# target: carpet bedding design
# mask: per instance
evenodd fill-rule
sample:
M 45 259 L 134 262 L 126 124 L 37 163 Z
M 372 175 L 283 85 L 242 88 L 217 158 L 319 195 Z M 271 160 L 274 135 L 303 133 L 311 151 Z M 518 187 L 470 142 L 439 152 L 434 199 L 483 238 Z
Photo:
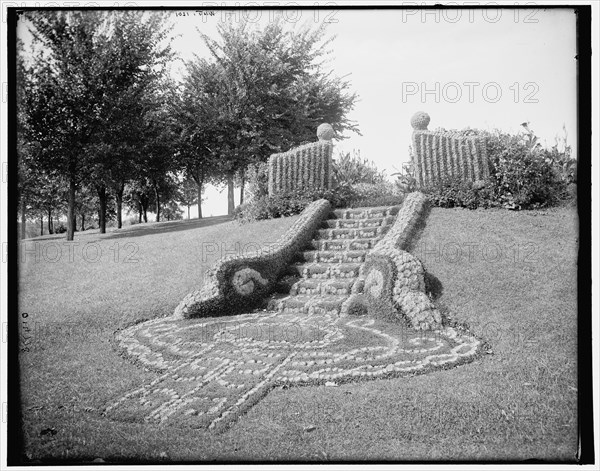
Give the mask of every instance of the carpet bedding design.
M 314 385 L 333 386 L 344 382 L 371 380 L 419 374 L 468 362 L 478 354 L 480 341 L 466 332 L 449 327 L 431 331 L 416 331 L 400 323 L 392 323 L 366 317 L 340 317 L 322 313 L 295 315 L 270 310 L 236 316 L 190 320 L 162 318 L 137 324 L 116 333 L 115 339 L 124 356 L 140 365 L 158 373 L 154 380 L 125 394 L 106 407 L 104 414 L 110 418 L 121 421 L 144 422 L 194 428 L 223 429 L 231 424 L 275 387 Z
M 480 340 L 458 327 L 444 326 L 439 315 L 425 292 L 422 267 L 418 259 L 403 249 L 425 211 L 426 197 L 419 193 L 411 193 L 400 207 L 367 208 L 329 211 L 319 202 L 313 204 L 297 229 L 314 237 L 304 248 L 299 246 L 275 293 L 264 299 L 263 309 L 246 310 L 250 313 L 220 317 L 221 310 L 208 317 L 187 318 L 177 315 L 139 323 L 114 333 L 114 345 L 125 358 L 157 374 L 153 380 L 130 391 L 125 391 L 104 409 L 104 415 L 115 420 L 223 431 L 275 387 L 319 385 L 334 386 L 345 382 L 373 380 L 427 373 L 433 370 L 450 368 L 473 360 L 482 349 Z M 263 275 L 250 267 L 250 260 L 260 269 L 261 256 L 249 260 L 235 260 L 230 283 L 241 296 L 250 296 Z M 228 277 L 213 279 L 214 286 L 228 286 Z M 379 315 L 387 309 L 389 316 Z M 400 299 L 395 308 L 391 302 Z

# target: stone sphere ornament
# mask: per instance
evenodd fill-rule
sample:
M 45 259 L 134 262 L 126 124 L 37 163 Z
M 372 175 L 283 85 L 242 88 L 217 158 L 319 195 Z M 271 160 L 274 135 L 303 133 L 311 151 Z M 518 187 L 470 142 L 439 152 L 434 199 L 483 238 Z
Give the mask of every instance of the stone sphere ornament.
M 427 113 L 422 111 L 418 111 L 413 115 L 411 119 L 411 123 L 412 127 L 416 130 L 427 130 L 428 125 L 430 122 L 430 117 Z
M 329 124 L 328 123 L 324 123 L 320 125 L 319 125 L 317 129 L 317 136 L 320 142 L 321 141 L 331 141 L 333 138 L 335 134 L 333 127 Z

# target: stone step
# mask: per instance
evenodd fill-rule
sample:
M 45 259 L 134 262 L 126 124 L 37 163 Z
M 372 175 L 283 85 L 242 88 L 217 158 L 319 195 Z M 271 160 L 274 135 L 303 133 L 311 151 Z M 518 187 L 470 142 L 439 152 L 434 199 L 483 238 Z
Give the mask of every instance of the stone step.
M 345 279 L 354 278 L 358 276 L 361 263 L 341 263 L 337 264 L 327 263 L 296 263 L 290 265 L 284 274 L 294 276 L 298 275 L 306 279 Z
M 365 208 L 339 209 L 334 210 L 332 219 L 364 219 L 381 218 L 389 216 L 394 216 L 399 212 L 400 206 L 396 206 L 375 207 Z
M 296 257 L 295 260 L 300 263 L 305 262 L 311 263 L 315 262 L 324 263 L 361 263 L 365 261 L 365 258 L 368 252 L 367 250 L 341 251 L 309 250 L 307 251 L 299 252 Z
M 295 284 L 294 285 L 289 292 L 290 295 L 301 295 L 305 294 L 314 295 L 349 295 L 356 280 L 356 278 L 346 279 L 334 279 L 336 278 L 323 280 L 317 279 L 302 279 Z
M 378 227 L 391 225 L 394 222 L 395 216 L 387 216 L 385 217 L 362 219 L 329 219 L 323 222 L 321 226 L 324 229 L 368 228 L 369 227 Z
M 276 311 L 300 314 L 308 314 L 312 313 L 319 314 L 328 314 L 339 315 L 343 303 L 348 297 L 348 295 L 307 295 L 287 296 L 275 295 L 270 298 L 267 309 Z
M 372 249 L 380 238 L 381 237 L 375 238 L 346 239 L 326 240 L 313 239 L 308 245 L 307 249 L 312 249 L 322 251 L 356 251 Z
M 380 237 L 384 235 L 384 227 L 371 227 L 367 228 L 361 228 L 353 229 L 349 228 L 341 229 L 322 229 L 318 230 L 315 239 L 321 240 L 358 239 L 363 239 Z

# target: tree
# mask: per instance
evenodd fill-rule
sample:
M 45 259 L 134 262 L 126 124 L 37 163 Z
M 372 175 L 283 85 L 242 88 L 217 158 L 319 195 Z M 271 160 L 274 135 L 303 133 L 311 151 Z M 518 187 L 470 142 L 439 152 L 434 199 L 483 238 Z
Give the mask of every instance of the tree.
M 153 109 L 148 111 L 145 116 L 145 125 L 141 147 L 141 156 L 139 166 L 140 175 L 144 177 L 152 189 L 156 214 L 156 221 L 160 222 L 161 210 L 161 195 L 165 197 L 166 202 L 174 191 L 174 176 L 173 172 L 178 170 L 178 164 L 175 158 L 176 148 L 173 119 L 165 103 L 160 100 L 166 100 L 166 96 L 158 94 Z
M 313 30 L 307 28 L 297 31 L 285 31 L 283 21 L 269 23 L 263 30 L 250 31 L 247 22 L 236 25 L 223 23 L 218 26 L 220 41 L 214 40 L 200 32 L 202 38 L 209 50 L 218 73 L 221 100 L 219 104 L 219 112 L 215 114 L 220 132 L 214 143 L 215 151 L 220 157 L 220 174 L 226 179 L 228 187 L 228 210 L 230 215 L 233 211 L 233 189 L 234 177 L 237 173 L 243 181 L 244 170 L 249 163 L 265 162 L 272 153 L 282 151 L 308 140 L 313 140 L 316 127 L 323 122 L 330 122 L 340 138 L 345 130 L 358 132 L 357 125 L 346 117 L 353 107 L 358 95 L 348 92 L 350 83 L 325 71 L 326 47 L 333 38 L 324 39 L 325 25 Z
M 107 190 L 113 193 L 116 205 L 117 227 L 122 228 L 122 204 L 126 182 L 141 171 L 139 166 L 144 164 L 140 150 L 147 124 L 146 114 L 155 112 L 157 106 L 155 95 L 160 94 L 165 84 L 164 79 L 167 65 L 172 56 L 171 48 L 167 36 L 171 28 L 165 21 L 164 15 L 130 11 L 110 16 L 105 26 L 106 33 L 99 34 L 99 40 L 102 44 L 102 67 L 96 86 L 101 124 L 95 137 L 95 155 L 94 178 L 101 203 L 101 211 L 105 211 Z M 101 232 L 105 232 L 105 217 L 101 215 Z
M 174 200 L 169 200 L 164 206 L 163 212 L 163 216 L 167 221 L 176 220 L 182 220 L 182 211 Z
M 87 148 L 97 124 L 97 103 L 89 97 L 95 96 L 91 89 L 100 68 L 98 46 L 94 33 L 97 29 L 98 13 L 70 11 L 44 11 L 25 14 L 31 25 L 30 29 L 37 47 L 33 57 L 32 65 L 27 67 L 28 91 L 23 101 L 30 139 L 41 143 L 41 149 L 36 162 L 39 167 L 49 173 L 55 172 L 65 179 L 68 185 L 68 221 L 67 240 L 73 240 L 75 225 L 75 207 L 76 187 L 85 177 L 89 167 Z
M 80 231 L 85 231 L 94 217 L 97 207 L 97 198 L 95 195 L 93 190 L 87 186 L 82 186 L 79 190 L 75 210 L 81 221 L 79 228 Z M 87 222 L 88 226 L 85 226 Z
M 187 63 L 187 71 L 184 77 L 178 94 L 172 101 L 172 115 L 175 119 L 174 123 L 176 127 L 177 159 L 187 178 L 193 180 L 196 184 L 198 211 L 198 217 L 202 219 L 202 194 L 204 185 L 209 182 L 218 181 L 220 156 L 216 153 L 216 144 L 225 131 L 221 126 L 222 122 L 219 117 L 224 99 L 220 84 L 220 70 L 215 63 L 210 63 L 204 59 L 196 58 L 196 60 Z
M 179 186 L 176 196 L 176 201 L 182 205 L 187 207 L 187 218 L 190 219 L 190 207 L 198 202 L 200 208 L 200 205 L 198 200 L 197 183 L 193 179 L 188 177 L 186 179 L 185 177 L 180 181 Z M 199 219 L 201 216 L 199 213 Z
M 29 77 L 28 91 L 24 104 L 30 139 L 40 142 L 42 151 L 36 160 L 40 167 L 63 176 L 68 183 L 69 192 L 67 240 L 72 240 L 75 226 L 76 187 L 85 182 L 96 189 L 100 205 L 100 228 L 104 232 L 106 223 L 106 210 L 110 189 L 114 189 L 119 220 L 125 182 L 139 170 L 130 164 L 134 161 L 133 155 L 139 152 L 139 140 L 146 126 L 145 117 L 148 107 L 145 98 L 151 95 L 170 58 L 169 45 L 163 45 L 169 28 L 163 26 L 163 16 L 156 14 L 146 15 L 141 12 L 45 11 L 26 13 L 37 49 L 26 72 Z
M 135 212 L 138 212 L 138 223 L 144 222 L 148 223 L 147 214 L 152 198 L 152 187 L 146 179 L 142 177 L 131 181 L 126 185 L 124 193 L 126 202 L 129 208 Z

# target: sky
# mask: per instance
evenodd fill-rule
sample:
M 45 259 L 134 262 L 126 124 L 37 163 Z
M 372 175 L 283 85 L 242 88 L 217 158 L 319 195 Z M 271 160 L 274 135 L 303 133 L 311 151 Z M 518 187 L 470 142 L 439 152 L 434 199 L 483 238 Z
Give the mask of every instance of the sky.
M 169 13 L 175 37 L 172 44 L 178 58 L 172 69 L 175 76 L 181 75 L 184 62 L 193 59 L 194 55 L 209 56 L 197 30 L 218 39 L 217 27 L 220 22 L 236 22 L 247 20 L 259 29 L 280 15 L 290 29 L 327 23 L 328 35 L 334 35 L 329 66 L 337 76 L 347 76 L 359 99 L 349 117 L 357 122 L 362 135 L 348 133 L 347 139 L 335 141 L 334 154 L 356 150 L 389 175 L 402 169 L 402 164 L 408 162 L 412 129 L 409 120 L 416 111 L 426 111 L 431 117 L 429 128 L 461 129 L 467 127 L 518 133 L 522 131 L 521 123 L 528 122 L 544 145 L 553 146 L 556 136 L 564 136 L 563 125 L 576 156 L 576 40 L 575 15 L 571 9 L 473 9 L 456 10 L 380 9 L 293 10 L 175 11 Z M 226 191 L 207 186 L 203 212 L 205 216 L 225 214 L 227 209 Z M 192 207 L 191 217 L 197 216 L 197 209 Z
M 177 37 L 172 44 L 181 59 L 190 60 L 196 54 L 204 57 L 207 52 L 198 35 L 197 28 L 212 37 L 217 37 L 216 29 L 218 22 L 250 20 L 259 28 L 281 14 L 290 28 L 327 22 L 327 32 L 337 37 L 331 45 L 331 67 L 337 76 L 347 76 L 360 98 L 349 117 L 358 122 L 362 136 L 348 133 L 348 139 L 335 142 L 335 153 L 360 150 L 361 156 L 373 161 L 388 175 L 402 169 L 402 163 L 407 162 L 412 130 L 409 119 L 416 111 L 426 111 L 431 117 L 429 128 L 461 129 L 468 127 L 521 133 L 520 123 L 528 122 L 544 144 L 553 146 L 557 135 L 564 136 L 563 125 L 566 129 L 568 142 L 576 153 L 576 54 L 575 15 L 571 9 L 413 10 L 340 9 L 336 10 L 291 10 L 286 12 L 271 10 L 240 10 L 234 15 L 221 11 L 212 16 L 201 14 L 182 16 L 172 13 Z M 226 210 L 225 194 L 208 188 L 204 215 L 224 214 Z

